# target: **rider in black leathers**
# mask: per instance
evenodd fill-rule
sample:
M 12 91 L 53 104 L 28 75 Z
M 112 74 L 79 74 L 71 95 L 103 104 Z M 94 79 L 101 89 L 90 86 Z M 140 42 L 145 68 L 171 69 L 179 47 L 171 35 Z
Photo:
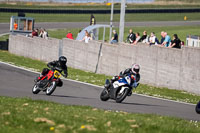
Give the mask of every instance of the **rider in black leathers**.
M 55 69 L 61 73 L 62 73 L 63 70 L 64 74 L 61 74 L 66 78 L 68 76 L 67 65 L 66 66 L 67 60 L 67 58 L 63 56 L 59 57 L 59 60 L 50 62 L 46 65 L 50 68 Z M 41 76 L 36 79 L 36 81 L 39 81 L 41 78 L 43 76 L 47 74 L 48 74 L 49 70 L 48 68 L 44 68 L 41 74 Z M 57 86 L 61 87 L 63 84 L 63 82 L 59 79 Z

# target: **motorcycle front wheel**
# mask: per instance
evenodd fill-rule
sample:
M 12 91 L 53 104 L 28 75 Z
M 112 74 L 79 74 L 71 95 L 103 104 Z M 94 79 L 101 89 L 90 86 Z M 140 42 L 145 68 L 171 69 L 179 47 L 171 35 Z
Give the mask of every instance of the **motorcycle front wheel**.
M 32 89 L 32 93 L 34 94 L 38 94 L 40 91 L 39 86 L 38 88 L 37 84 L 35 84 Z
M 100 98 L 102 101 L 106 101 L 109 100 L 110 96 L 109 98 L 109 94 L 106 88 L 105 87 L 101 93 Z
M 200 114 L 200 101 L 199 101 L 196 106 L 195 111 L 196 109 L 196 113 Z
M 120 90 L 117 92 L 115 101 L 118 103 L 120 103 L 125 99 L 129 92 L 128 88 L 124 89 L 125 90 L 121 93 L 120 94 Z
M 54 80 L 53 83 L 52 81 L 48 87 L 47 87 L 46 91 L 46 95 L 50 95 L 55 91 L 56 87 L 56 82 Z

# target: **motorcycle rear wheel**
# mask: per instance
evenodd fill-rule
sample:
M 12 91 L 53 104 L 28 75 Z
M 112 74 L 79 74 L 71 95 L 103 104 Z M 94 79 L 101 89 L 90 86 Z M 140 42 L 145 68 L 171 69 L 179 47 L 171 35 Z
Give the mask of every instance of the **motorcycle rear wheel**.
M 196 109 L 196 113 L 200 114 L 200 101 L 199 101 L 196 106 L 195 111 Z
M 56 82 L 54 81 L 52 82 L 51 82 L 49 87 L 47 87 L 46 91 L 46 95 L 50 95 L 55 91 L 56 87 Z
M 100 98 L 102 101 L 106 101 L 109 100 L 110 96 L 109 98 L 109 94 L 106 88 L 105 87 L 101 93 Z
M 32 93 L 35 94 L 37 94 L 41 91 L 37 85 L 35 84 L 32 89 Z
M 125 99 L 129 92 L 130 91 L 126 88 L 127 89 L 124 89 L 123 93 L 120 94 L 120 90 L 117 92 L 115 101 L 118 103 L 120 103 Z

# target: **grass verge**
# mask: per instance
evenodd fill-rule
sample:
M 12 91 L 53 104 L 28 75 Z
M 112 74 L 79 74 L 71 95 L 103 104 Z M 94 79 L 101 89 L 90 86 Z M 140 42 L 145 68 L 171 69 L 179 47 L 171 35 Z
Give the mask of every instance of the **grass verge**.
M 199 101 L 200 97 L 199 95 L 192 94 L 184 91 L 176 90 L 165 88 L 155 87 L 147 85 L 141 84 L 140 85 L 136 90 L 132 90 L 135 92 L 139 94 L 144 94 L 157 97 L 169 99 L 179 101 L 190 103 L 194 103 L 195 104 Z M 28 58 L 23 57 L 21 56 L 17 56 L 5 51 L 0 51 L 0 61 L 8 62 L 18 66 L 22 66 L 26 68 L 30 68 L 35 70 L 41 72 L 44 67 L 46 67 L 46 63 L 41 61 L 35 60 Z M 69 75 L 68 78 L 71 79 L 75 80 L 89 83 L 101 86 L 103 86 L 106 78 L 110 79 L 112 77 L 101 74 L 97 74 L 90 72 L 86 72 L 81 70 L 70 68 L 68 70 Z
M 9 39 L 9 34 L 7 35 L 0 36 L 0 41 L 7 41 L 5 40 Z
M 125 22 L 144 21 L 142 22 L 149 21 L 184 21 L 184 16 L 187 16 L 187 20 L 190 21 L 196 20 L 200 20 L 200 13 L 134 13 L 136 14 L 132 13 L 130 14 L 126 14 L 125 17 Z M 91 14 L 44 14 L 30 13 L 26 13 L 26 17 L 30 17 L 34 18 L 36 23 L 39 22 L 88 22 L 89 25 Z M 17 16 L 17 13 L 4 13 L 0 12 L 0 23 L 9 23 L 10 21 L 10 17 L 13 16 Z M 110 22 L 110 14 L 94 14 L 94 15 L 96 19 L 97 23 L 102 22 Z M 114 14 L 113 19 L 114 22 L 119 22 L 120 20 L 120 14 Z
M 60 104 L 38 100 L 33 100 L 25 98 L 18 98 L 0 97 L 0 126 L 1 132 L 5 133 L 9 133 L 14 131 L 16 133 L 52 133 L 50 132 L 60 133 L 64 132 L 71 133 L 86 133 L 90 132 L 105 133 L 143 133 L 150 132 L 148 133 L 158 132 L 175 133 L 179 132 L 184 133 L 200 133 L 200 122 L 183 120 L 178 118 L 146 114 L 136 114 L 124 112 L 112 111 L 106 111 L 98 109 L 85 106 L 67 106 Z

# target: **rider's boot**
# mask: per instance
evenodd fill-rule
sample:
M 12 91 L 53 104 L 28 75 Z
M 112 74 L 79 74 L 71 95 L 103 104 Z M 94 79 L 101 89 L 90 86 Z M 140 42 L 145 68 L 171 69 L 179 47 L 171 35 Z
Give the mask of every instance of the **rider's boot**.
M 128 94 L 128 96 L 131 96 L 132 94 L 132 89 Z

